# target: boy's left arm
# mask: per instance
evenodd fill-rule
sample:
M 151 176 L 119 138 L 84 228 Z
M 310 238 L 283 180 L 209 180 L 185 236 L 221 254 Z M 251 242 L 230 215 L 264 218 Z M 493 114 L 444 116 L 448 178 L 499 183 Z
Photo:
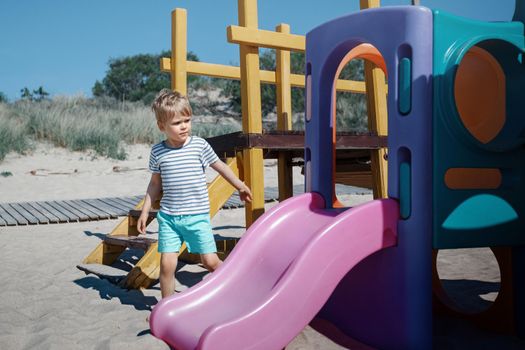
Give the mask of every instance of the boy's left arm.
M 243 201 L 252 202 L 252 195 L 250 190 L 246 184 L 240 180 L 226 164 L 220 160 L 219 160 L 209 165 L 223 177 L 233 186 L 239 191 L 240 199 Z

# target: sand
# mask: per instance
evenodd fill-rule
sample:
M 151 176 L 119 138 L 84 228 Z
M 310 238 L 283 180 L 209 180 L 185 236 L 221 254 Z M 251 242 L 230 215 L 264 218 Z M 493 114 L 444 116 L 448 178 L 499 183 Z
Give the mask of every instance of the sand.
M 86 275 L 75 267 L 121 219 L 75 223 L 8 227 L 1 227 L 0 279 L 3 283 L 0 292 L 0 349 L 170 349 L 167 345 L 151 335 L 145 318 L 160 298 L 159 283 L 146 290 L 125 290 L 93 275 Z M 120 161 L 106 159 L 87 152 L 71 152 L 40 143 L 32 154 L 23 156 L 10 153 L 0 165 L 0 173 L 13 175 L 0 178 L 1 202 L 15 202 L 141 195 L 145 190 L 150 177 L 146 167 L 150 146 L 140 145 L 128 147 L 128 160 Z M 490 252 L 480 249 L 463 256 L 443 254 L 441 258 L 445 278 L 451 281 L 464 281 L 465 277 L 457 272 L 457 264 L 467 263 L 467 273 L 477 280 L 490 284 L 488 292 L 476 297 L 474 304 L 480 306 L 480 299 L 489 304 L 495 298 L 499 277 L 498 265 L 488 259 Z M 460 326 L 451 329 L 442 326 L 436 338 L 436 348 L 448 349 L 452 348 L 467 349 L 481 342 L 503 348 L 525 348 L 525 343 L 515 338 L 484 333 L 468 327 Z M 294 340 L 286 349 L 345 349 L 308 326 Z M 244 209 L 222 210 L 212 221 L 215 231 L 231 235 L 243 235 Z M 181 267 L 177 275 L 178 280 L 177 289 L 181 291 L 200 281 L 206 273 L 199 265 L 187 265 Z M 275 161 L 266 161 L 265 180 L 266 186 L 277 186 Z M 360 203 L 371 199 L 371 194 L 348 196 L 345 200 L 352 203 Z M 299 168 L 294 168 L 294 180 L 296 184 L 304 181 Z M 212 179 L 214 174 L 210 171 L 207 178 Z

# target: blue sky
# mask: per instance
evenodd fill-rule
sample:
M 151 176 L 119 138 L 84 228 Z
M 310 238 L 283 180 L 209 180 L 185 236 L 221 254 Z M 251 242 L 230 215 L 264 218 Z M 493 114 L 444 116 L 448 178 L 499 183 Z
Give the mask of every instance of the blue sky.
M 188 49 L 196 53 L 203 62 L 226 64 L 238 64 L 239 46 L 226 42 L 226 26 L 238 24 L 236 0 L 177 0 L 171 1 L 149 0 L 92 0 L 88 1 L 60 0 L 0 0 L 0 89 L 11 101 L 20 97 L 20 89 L 27 87 L 32 90 L 41 86 L 52 95 L 79 95 L 91 96 L 91 89 L 96 80 L 101 80 L 107 72 L 109 59 L 145 53 L 157 54 L 170 48 L 170 25 L 171 11 L 176 8 L 185 8 L 188 12 Z M 358 10 L 359 0 L 324 0 L 322 6 L 316 6 L 322 1 L 304 0 L 258 0 L 259 25 L 261 29 L 274 30 L 278 23 L 290 23 L 292 33 L 303 35 L 316 26 L 329 20 Z M 421 0 L 422 5 L 481 20 L 509 20 L 514 12 L 514 0 Z M 382 0 L 382 6 L 407 5 L 411 0 Z

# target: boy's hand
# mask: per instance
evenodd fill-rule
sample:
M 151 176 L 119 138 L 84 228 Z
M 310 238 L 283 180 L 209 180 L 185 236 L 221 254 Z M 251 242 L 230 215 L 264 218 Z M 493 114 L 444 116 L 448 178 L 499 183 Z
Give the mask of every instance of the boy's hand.
M 251 203 L 252 201 L 252 194 L 249 188 L 245 185 L 243 187 L 238 190 L 241 201 L 243 201 Z
M 146 230 L 146 226 L 148 217 L 148 213 L 141 213 L 140 217 L 138 218 L 137 225 L 137 229 L 139 233 L 144 234 L 145 234 Z

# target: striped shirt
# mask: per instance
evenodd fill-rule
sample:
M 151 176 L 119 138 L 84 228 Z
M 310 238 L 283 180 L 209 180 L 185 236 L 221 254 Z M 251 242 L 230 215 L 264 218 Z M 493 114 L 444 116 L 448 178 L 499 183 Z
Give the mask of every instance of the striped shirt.
M 153 146 L 150 155 L 149 166 L 149 170 L 154 173 L 160 173 L 162 181 L 162 186 L 163 194 L 160 205 L 162 212 L 171 215 L 185 215 L 209 213 L 210 209 L 205 170 L 207 166 L 219 160 L 219 159 L 207 141 L 202 138 L 195 136 L 191 136 L 189 142 L 184 146 L 177 148 L 170 147 L 163 141 Z

